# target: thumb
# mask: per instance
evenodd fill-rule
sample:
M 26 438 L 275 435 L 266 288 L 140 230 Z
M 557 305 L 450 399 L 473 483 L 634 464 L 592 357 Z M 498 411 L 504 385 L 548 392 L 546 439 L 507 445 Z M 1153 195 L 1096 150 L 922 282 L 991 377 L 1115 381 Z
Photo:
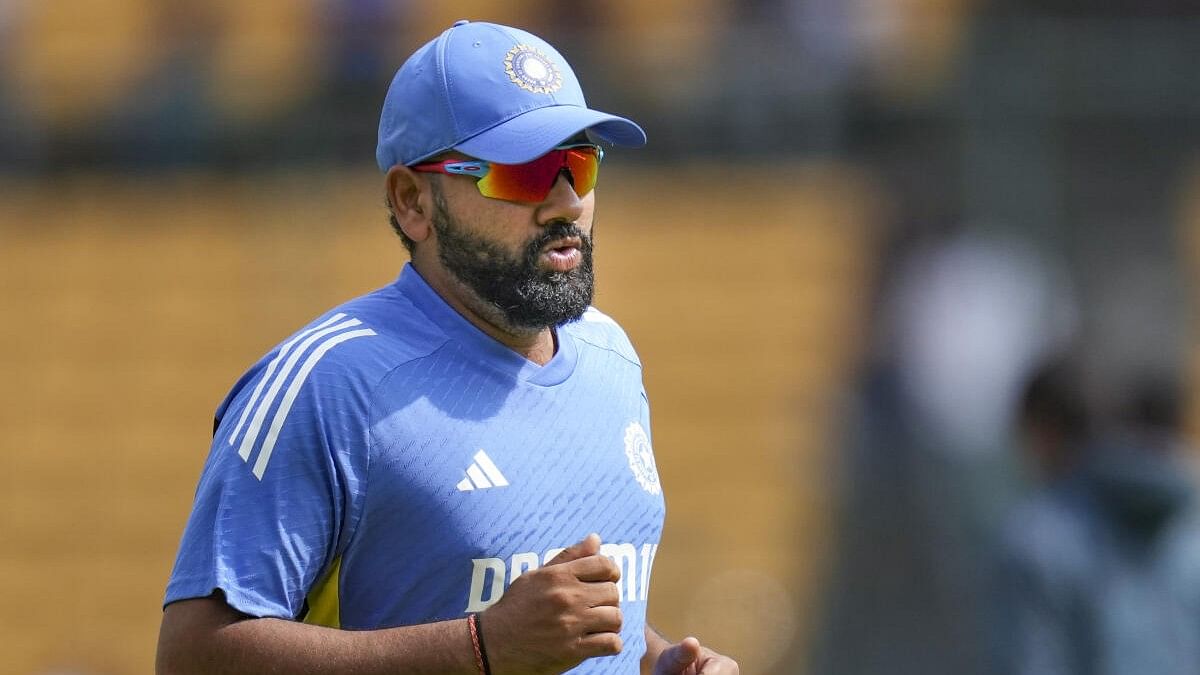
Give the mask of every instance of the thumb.
M 700 657 L 701 649 L 700 641 L 693 637 L 688 637 L 680 642 L 670 646 L 660 654 L 655 665 L 654 675 L 676 675 L 682 673 Z
M 591 533 L 579 542 L 563 550 L 547 563 L 546 566 L 560 564 L 597 554 L 600 549 L 601 540 L 599 535 L 595 533 Z

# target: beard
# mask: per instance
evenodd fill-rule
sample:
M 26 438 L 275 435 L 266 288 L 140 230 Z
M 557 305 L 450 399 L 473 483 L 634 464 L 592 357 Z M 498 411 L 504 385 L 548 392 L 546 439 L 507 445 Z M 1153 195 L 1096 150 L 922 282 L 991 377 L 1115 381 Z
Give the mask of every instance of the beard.
M 435 187 L 432 225 L 438 236 L 438 254 L 442 263 L 451 274 L 499 312 L 508 324 L 514 328 L 539 330 L 579 318 L 592 303 L 594 287 L 592 238 L 572 222 L 556 221 L 547 226 L 542 234 L 527 243 L 523 251 L 513 254 L 491 240 L 470 232 L 451 216 L 440 190 Z M 567 272 L 542 270 L 539 265 L 542 249 L 550 242 L 567 236 L 580 238 L 581 263 Z

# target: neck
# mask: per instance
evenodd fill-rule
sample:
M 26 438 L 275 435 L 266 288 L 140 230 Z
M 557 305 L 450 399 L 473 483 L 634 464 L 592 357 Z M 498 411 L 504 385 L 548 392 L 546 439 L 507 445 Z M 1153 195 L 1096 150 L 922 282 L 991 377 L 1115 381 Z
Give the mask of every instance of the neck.
M 533 329 L 513 326 L 507 321 L 500 309 L 482 299 L 475 291 L 454 277 L 441 266 L 421 264 L 414 255 L 411 264 L 442 299 L 463 317 L 490 337 L 534 363 L 544 365 L 552 359 L 557 349 L 556 337 L 553 330 L 545 327 Z

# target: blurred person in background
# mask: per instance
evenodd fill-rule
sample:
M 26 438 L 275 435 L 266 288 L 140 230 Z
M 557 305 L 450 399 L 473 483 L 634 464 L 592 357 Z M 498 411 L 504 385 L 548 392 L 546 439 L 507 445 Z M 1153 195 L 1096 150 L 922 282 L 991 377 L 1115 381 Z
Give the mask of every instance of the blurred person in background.
M 1043 365 L 1028 381 L 1020 410 L 1023 456 L 1038 488 L 1012 511 L 1003 528 L 999 547 L 993 660 L 998 674 L 1009 675 L 1179 675 L 1200 673 L 1200 533 L 1193 504 L 1195 489 L 1181 430 L 1181 393 L 1175 377 L 1144 371 L 1121 385 L 1119 397 L 1092 395 L 1090 379 L 1077 359 L 1060 358 Z M 1095 401 L 1106 399 L 1120 401 L 1114 410 Z
M 494 24 L 460 21 L 412 55 L 397 73 L 383 105 L 377 152 L 394 228 L 412 257 L 394 284 L 333 309 L 261 359 L 237 384 L 218 410 L 212 447 L 166 593 L 157 664 L 159 673 L 293 672 L 560 673 L 737 674 L 738 665 L 690 638 L 671 644 L 645 622 L 651 567 L 666 513 L 649 437 L 649 413 L 638 357 L 618 324 L 591 307 L 594 186 L 602 153 L 589 134 L 619 145 L 642 146 L 646 135 L 634 122 L 587 108 L 574 74 L 557 50 L 530 33 Z
M 978 226 L 954 225 L 914 230 L 897 239 L 879 276 L 876 338 L 850 407 L 841 472 L 836 548 L 814 651 L 812 672 L 845 675 L 952 675 L 981 672 L 986 654 L 981 607 L 987 581 L 982 572 L 995 524 L 1010 494 L 1011 474 L 1006 440 L 1024 375 L 1073 330 L 1074 302 L 1057 259 L 1038 252 L 1021 238 L 998 235 Z
M 0 172 L 8 169 L 10 164 L 22 162 L 31 163 L 37 154 L 40 138 L 31 115 L 20 105 L 19 94 L 15 86 L 15 73 L 9 64 L 13 58 L 13 46 L 19 36 L 19 25 L 29 4 L 29 0 L 8 0 L 0 3 Z

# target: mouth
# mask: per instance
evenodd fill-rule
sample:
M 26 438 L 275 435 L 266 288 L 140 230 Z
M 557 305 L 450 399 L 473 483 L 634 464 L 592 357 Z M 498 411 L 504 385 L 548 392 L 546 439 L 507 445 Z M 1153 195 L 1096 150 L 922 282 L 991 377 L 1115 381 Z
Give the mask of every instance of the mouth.
M 582 262 L 582 255 L 581 251 L 582 243 L 581 239 L 577 237 L 564 237 L 549 242 L 541 250 L 540 258 L 544 265 L 555 272 L 567 272 L 577 267 Z

